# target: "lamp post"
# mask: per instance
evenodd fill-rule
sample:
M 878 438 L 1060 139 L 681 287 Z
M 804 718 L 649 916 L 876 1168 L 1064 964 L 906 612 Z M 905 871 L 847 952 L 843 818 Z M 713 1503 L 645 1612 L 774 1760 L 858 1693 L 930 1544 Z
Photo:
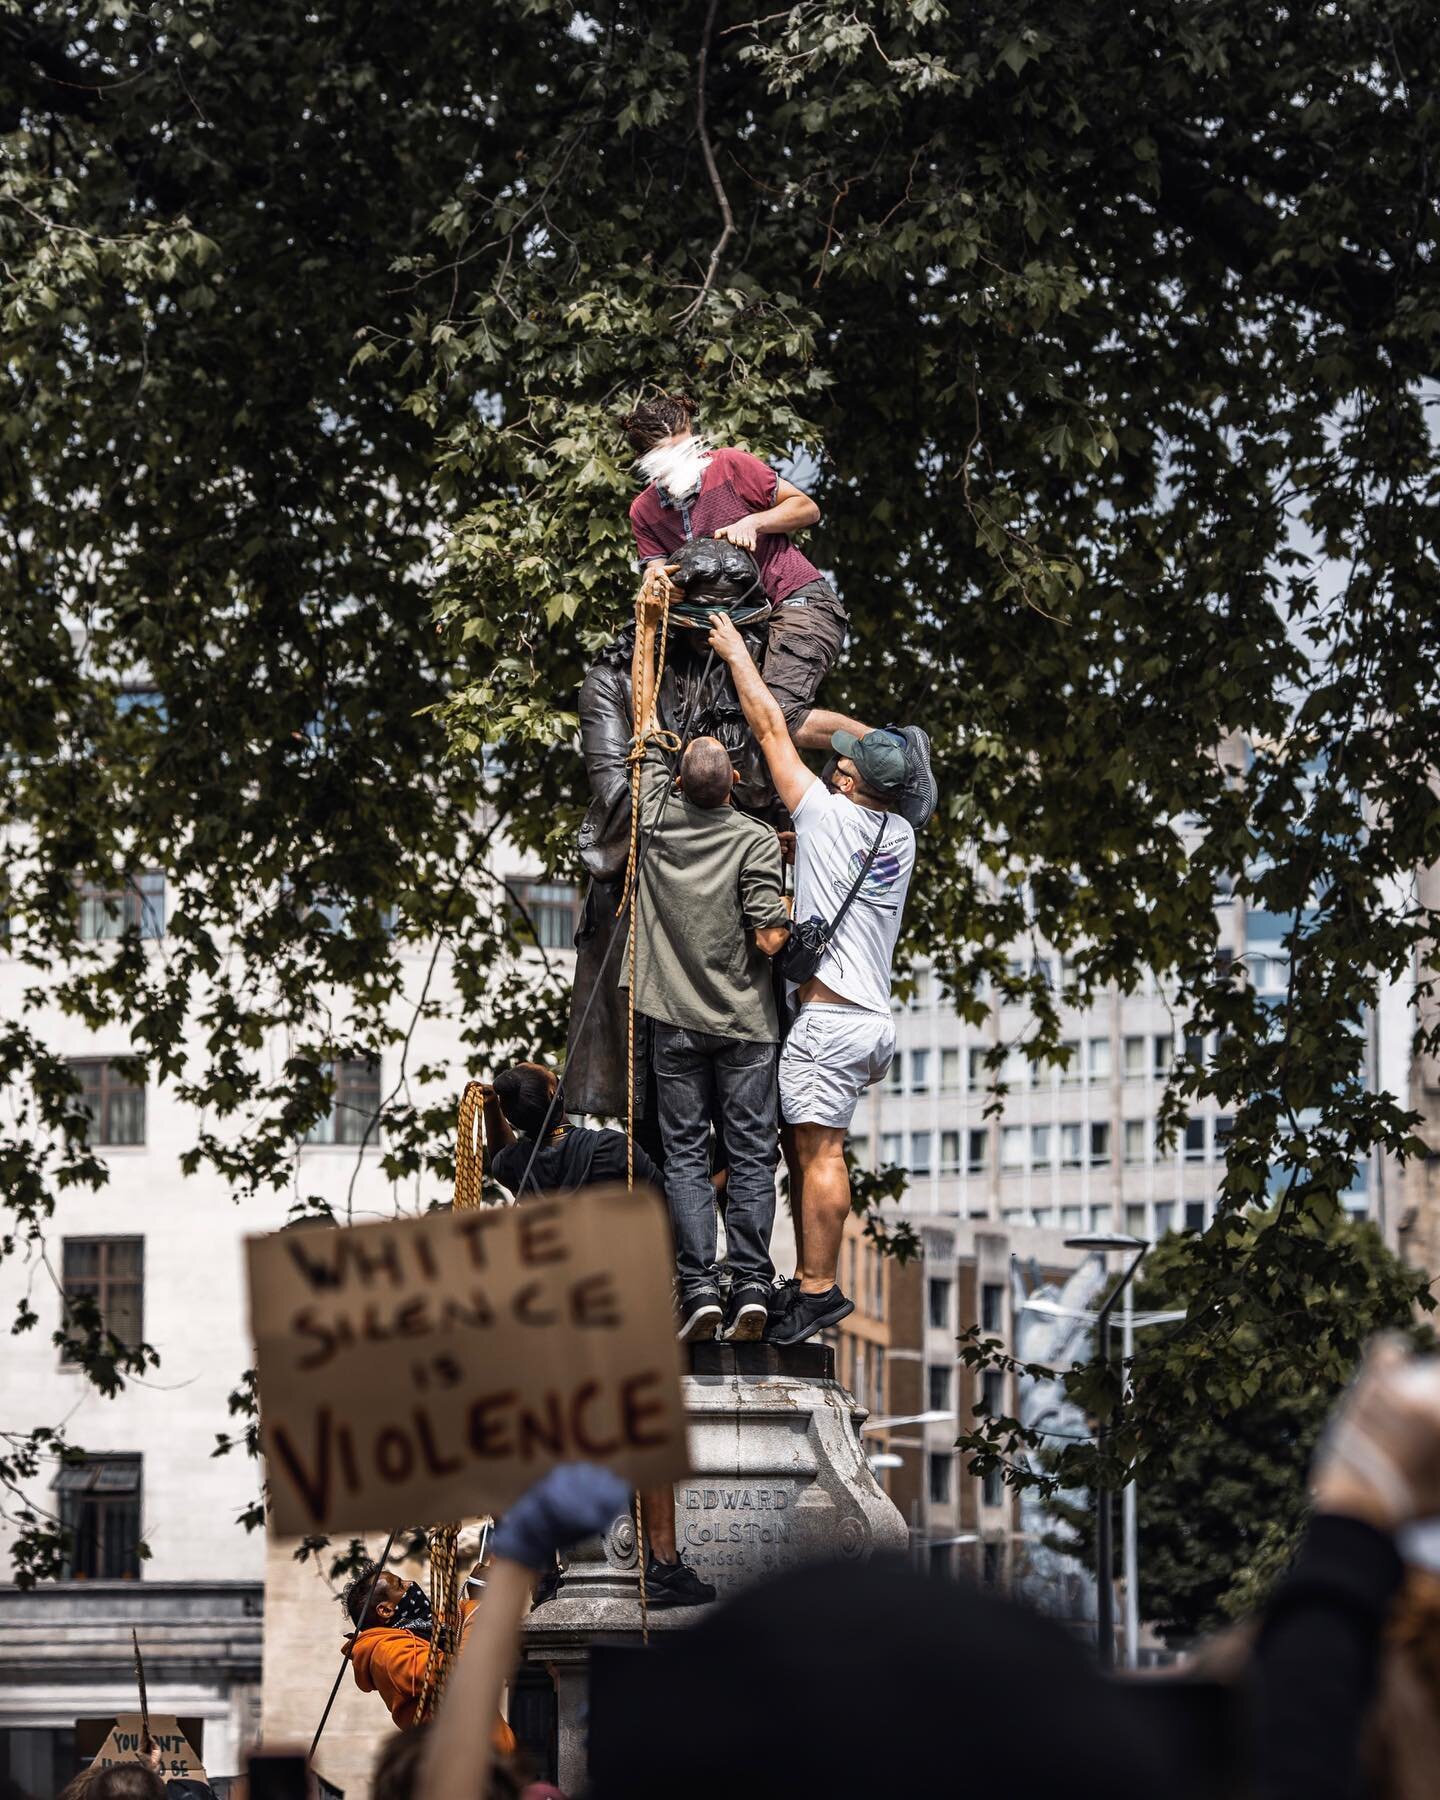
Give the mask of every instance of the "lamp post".
M 1107 1420 L 1098 1418 L 1095 1441 L 1097 1454 L 1096 1491 L 1097 1654 L 1102 1670 L 1114 1666 L 1114 1632 L 1113 1527 L 1110 1490 L 1103 1464 L 1109 1435 Z M 1065 1238 L 1065 1247 L 1100 1254 L 1103 1268 L 1109 1251 L 1134 1251 L 1133 1257 L 1096 1315 L 1098 1356 L 1104 1367 L 1109 1370 L 1110 1315 L 1135 1274 L 1150 1243 L 1127 1235 L 1098 1233 Z

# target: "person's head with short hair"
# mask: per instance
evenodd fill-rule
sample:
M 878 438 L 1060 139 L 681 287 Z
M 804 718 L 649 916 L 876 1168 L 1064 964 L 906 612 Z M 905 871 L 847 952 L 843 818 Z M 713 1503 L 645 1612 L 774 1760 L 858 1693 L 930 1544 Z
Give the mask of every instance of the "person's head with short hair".
M 680 762 L 680 782 L 682 793 L 692 804 L 705 809 L 717 808 L 728 803 L 735 783 L 735 774 L 729 753 L 714 735 L 695 738 L 686 748 Z
M 389 1625 L 408 1585 L 395 1571 L 383 1570 L 376 1579 L 375 1566 L 371 1564 L 362 1569 L 347 1586 L 342 1596 L 342 1603 L 356 1632 Z M 365 1607 L 362 1619 L 361 1606 Z
M 388 1737 L 377 1756 L 372 1773 L 370 1790 L 371 1800 L 412 1800 L 418 1790 L 421 1766 L 429 1740 L 430 1724 L 426 1722 Z M 497 1755 L 491 1764 L 485 1800 L 518 1800 L 527 1784 L 526 1771 L 515 1756 Z
M 554 1071 L 534 1062 L 525 1062 L 501 1071 L 494 1080 L 495 1094 L 506 1119 L 513 1128 L 531 1137 L 547 1127 L 554 1128 L 563 1122 L 561 1101 L 551 1106 L 560 1081 Z
M 687 395 L 661 392 L 643 401 L 621 419 L 620 424 L 637 458 L 643 457 L 655 449 L 668 447 L 691 432 L 698 409 L 696 402 Z
M 137 1762 L 123 1762 L 95 1771 L 84 1790 L 85 1800 L 165 1800 L 167 1786 L 157 1773 L 147 1765 Z

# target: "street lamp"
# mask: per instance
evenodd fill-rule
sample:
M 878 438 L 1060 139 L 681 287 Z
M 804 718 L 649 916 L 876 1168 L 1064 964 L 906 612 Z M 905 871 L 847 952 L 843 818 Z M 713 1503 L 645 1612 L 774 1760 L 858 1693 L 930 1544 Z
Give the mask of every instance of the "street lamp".
M 1114 1642 L 1113 1523 L 1111 1513 L 1111 1497 L 1104 1468 L 1104 1457 L 1109 1433 L 1106 1421 L 1098 1418 L 1095 1439 L 1097 1455 L 1096 1488 L 1097 1655 L 1101 1668 L 1114 1666 Z M 1100 1255 L 1103 1267 L 1110 1251 L 1134 1252 L 1133 1257 L 1096 1315 L 1098 1352 L 1101 1364 L 1109 1370 L 1110 1314 L 1131 1281 L 1149 1245 L 1148 1241 L 1121 1234 L 1095 1233 L 1065 1238 L 1065 1247 Z
M 887 1430 L 892 1427 L 908 1425 L 923 1425 L 956 1420 L 958 1416 L 954 1411 L 937 1411 L 933 1410 L 910 1415 L 902 1415 L 868 1420 L 861 1428 L 861 1435 Z

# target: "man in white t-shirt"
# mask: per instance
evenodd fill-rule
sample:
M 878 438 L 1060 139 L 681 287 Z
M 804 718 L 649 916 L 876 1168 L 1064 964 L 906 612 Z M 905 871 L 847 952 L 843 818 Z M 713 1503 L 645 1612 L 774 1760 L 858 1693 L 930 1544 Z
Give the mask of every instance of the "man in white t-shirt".
M 835 920 L 874 848 L 872 860 L 813 977 L 789 994 L 798 1009 L 780 1055 L 779 1080 L 786 1157 L 790 1172 L 797 1247 L 797 1275 L 780 1290 L 765 1336 L 774 1343 L 797 1343 L 837 1323 L 854 1309 L 836 1281 L 840 1247 L 851 1198 L 843 1143 L 861 1093 L 884 1077 L 895 1052 L 890 1000 L 891 967 L 915 856 L 915 831 L 897 809 L 910 766 L 905 738 L 888 731 L 835 733 L 831 743 L 839 755 L 828 787 L 804 766 L 778 708 L 731 620 L 719 613 L 713 615 L 709 644 L 730 668 L 736 691 L 779 796 L 792 815 L 796 836 L 795 920 Z

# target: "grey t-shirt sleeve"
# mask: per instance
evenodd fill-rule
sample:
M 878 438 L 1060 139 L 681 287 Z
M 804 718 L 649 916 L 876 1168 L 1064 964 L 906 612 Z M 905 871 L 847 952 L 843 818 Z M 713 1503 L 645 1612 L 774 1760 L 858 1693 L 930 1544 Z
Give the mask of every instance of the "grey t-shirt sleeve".
M 767 829 L 763 835 L 756 834 L 741 863 L 739 880 L 742 915 L 747 928 L 755 929 L 790 923 L 783 892 L 783 865 L 778 837 Z

